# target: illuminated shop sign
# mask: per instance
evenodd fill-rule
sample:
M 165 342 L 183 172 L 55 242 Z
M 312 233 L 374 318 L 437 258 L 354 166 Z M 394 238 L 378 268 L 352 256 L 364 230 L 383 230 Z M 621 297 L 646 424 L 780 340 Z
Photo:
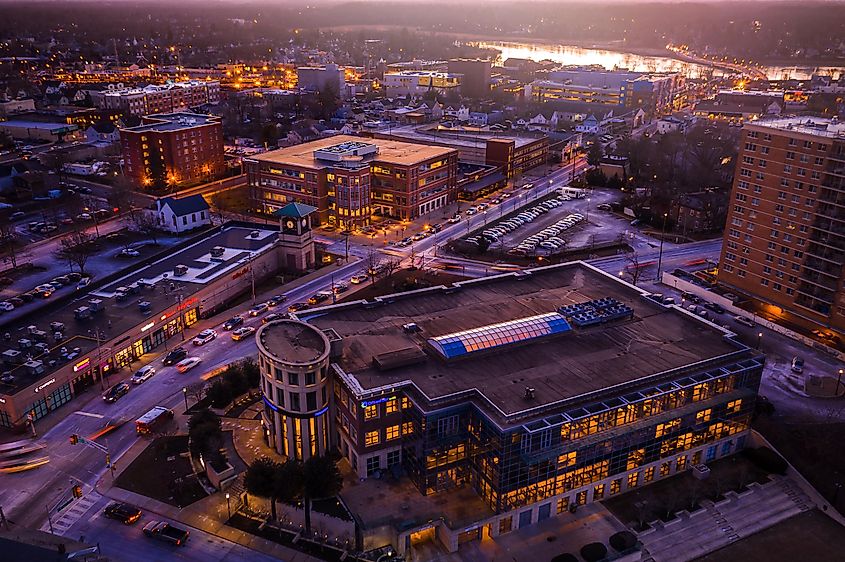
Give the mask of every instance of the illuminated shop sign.
M 78 372 L 85 369 L 89 367 L 91 362 L 90 358 L 86 358 L 81 361 L 77 363 L 73 366 L 73 370 L 74 372 Z
M 37 393 L 54 383 L 56 382 L 56 378 L 53 378 L 40 385 L 34 389 L 36 394 Z
M 380 398 L 375 400 L 363 401 L 360 405 L 365 408 L 377 404 L 386 402 L 392 399 L 392 397 L 383 397 L 385 398 Z
M 152 328 L 155 324 L 155 323 L 156 322 L 152 321 L 147 324 L 143 326 L 142 325 L 141 331 L 142 333 L 147 331 Z

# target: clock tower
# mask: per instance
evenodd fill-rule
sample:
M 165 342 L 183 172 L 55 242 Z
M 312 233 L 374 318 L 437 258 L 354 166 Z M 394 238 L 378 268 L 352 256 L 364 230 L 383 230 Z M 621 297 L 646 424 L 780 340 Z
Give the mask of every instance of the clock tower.
M 315 256 L 314 249 L 314 244 L 311 226 L 311 215 L 317 208 L 302 203 L 292 202 L 275 212 L 280 221 L 279 247 L 281 252 L 281 268 L 291 271 L 303 271 L 314 267 Z

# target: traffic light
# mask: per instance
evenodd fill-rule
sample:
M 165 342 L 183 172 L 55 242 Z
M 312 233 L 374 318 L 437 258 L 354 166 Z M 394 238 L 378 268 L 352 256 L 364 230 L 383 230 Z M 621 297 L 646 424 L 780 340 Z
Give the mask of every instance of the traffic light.
M 83 496 L 83 492 L 81 486 L 77 484 L 72 487 L 72 494 L 74 498 L 80 498 Z
M 79 443 L 79 436 L 76 434 L 72 434 L 70 437 L 70 444 L 75 445 Z

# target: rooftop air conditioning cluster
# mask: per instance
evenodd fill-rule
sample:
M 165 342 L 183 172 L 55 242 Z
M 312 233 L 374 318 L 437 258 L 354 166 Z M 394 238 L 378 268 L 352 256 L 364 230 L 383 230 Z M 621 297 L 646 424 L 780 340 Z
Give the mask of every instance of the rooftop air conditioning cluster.
M 611 297 L 605 297 L 603 298 L 581 303 L 571 304 L 559 308 L 558 312 L 564 316 L 573 324 L 579 327 L 585 327 L 633 317 L 633 310 L 628 306 Z

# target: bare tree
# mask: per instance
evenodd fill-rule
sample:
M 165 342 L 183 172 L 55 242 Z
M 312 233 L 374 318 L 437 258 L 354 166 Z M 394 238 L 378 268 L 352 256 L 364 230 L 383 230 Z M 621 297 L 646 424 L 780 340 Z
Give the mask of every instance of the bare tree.
M 17 268 L 18 252 L 16 246 L 17 243 L 15 226 L 9 218 L 7 212 L 0 214 L 0 253 L 2 253 L 4 263 L 9 262 L 13 268 Z
M 79 268 L 80 273 L 84 273 L 84 269 L 87 262 L 90 257 L 94 252 L 94 237 L 84 230 L 78 230 L 69 233 L 60 239 L 58 248 L 54 253 L 55 257 L 68 263 L 72 271 L 74 265 Z
M 393 258 L 388 258 L 383 261 L 382 272 L 385 277 L 389 276 L 395 273 L 399 269 L 400 263 L 399 259 Z
M 632 283 L 636 286 L 642 274 L 642 268 L 639 259 L 639 254 L 635 251 L 630 251 L 625 253 L 625 260 L 627 264 L 626 269 L 631 277 Z
M 137 209 L 137 195 L 130 180 L 124 176 L 119 176 L 107 195 L 107 200 L 109 204 L 120 212 L 127 212 L 131 221 Z
M 131 229 L 151 239 L 153 243 L 157 245 L 157 238 L 159 230 L 159 225 L 156 220 L 155 215 L 149 212 L 137 212 L 127 218 Z
M 365 264 L 367 268 L 366 272 L 370 277 L 372 282 L 374 283 L 376 277 L 381 271 L 385 256 L 373 248 L 370 248 L 365 258 Z

